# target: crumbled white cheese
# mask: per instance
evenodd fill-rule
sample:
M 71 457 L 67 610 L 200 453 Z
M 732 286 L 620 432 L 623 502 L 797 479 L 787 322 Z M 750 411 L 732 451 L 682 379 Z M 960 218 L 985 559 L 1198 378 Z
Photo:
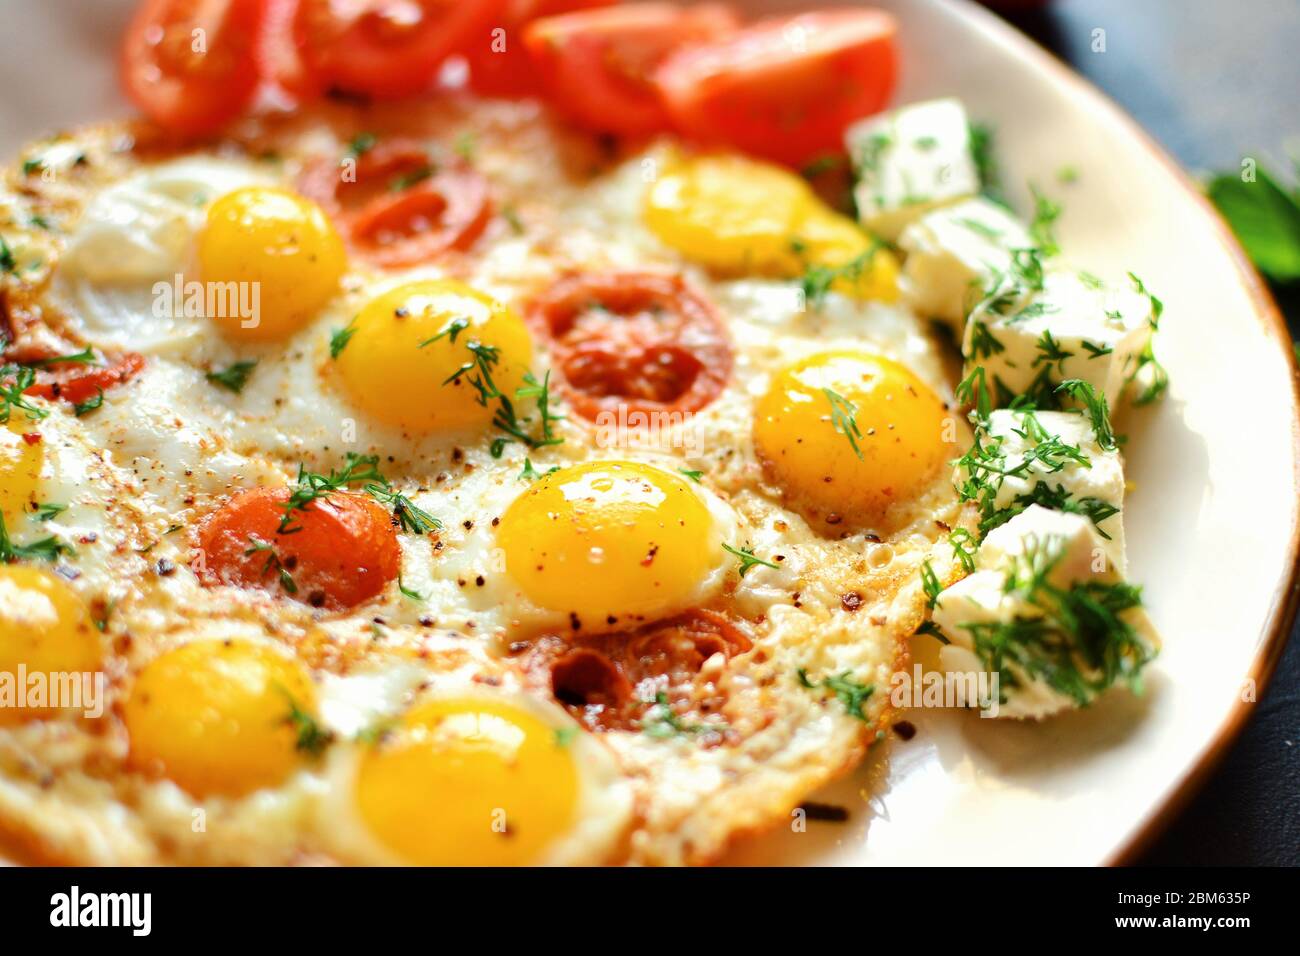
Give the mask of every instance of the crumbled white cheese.
M 962 337 L 966 316 L 998 276 L 1006 274 L 1012 266 L 1012 250 L 1031 248 L 1034 244 L 1025 228 L 1002 206 L 981 198 L 974 198 L 930 212 L 906 228 L 899 239 L 899 245 L 907 255 L 900 281 L 904 301 L 920 316 L 942 320 L 952 326 L 958 339 Z
M 908 105 L 887 115 L 861 121 L 846 130 L 846 145 L 853 162 L 857 182 L 854 193 L 860 219 L 867 228 L 886 239 L 895 240 L 907 225 L 934 208 L 976 195 L 982 186 L 970 146 L 970 128 L 964 109 L 957 99 L 949 98 Z
M 994 647 L 1001 651 L 1000 692 L 1003 699 L 995 716 L 1040 719 L 1093 700 L 1101 686 L 1118 675 L 1104 671 L 1091 645 L 1105 641 L 1126 667 L 1134 669 L 1154 654 L 1159 642 L 1141 606 L 1120 609 L 1117 615 L 1140 646 L 1124 646 L 1119 636 L 1058 613 L 1060 594 L 1078 594 L 1078 589 L 1099 585 L 1123 588 L 1122 579 L 1094 525 L 1083 516 L 1032 506 L 987 535 L 977 554 L 975 572 L 938 595 L 932 619 L 949 642 L 940 652 L 941 667 L 950 672 L 992 671 Z M 996 631 L 1011 623 L 1023 625 L 1018 631 Z M 1067 642 L 1069 657 L 1059 654 L 1062 642 Z
M 960 461 L 954 471 L 954 483 L 961 493 L 994 512 L 1024 508 L 1033 503 L 1084 514 L 1094 522 L 1112 563 L 1122 576 L 1126 571 L 1122 508 L 1125 488 L 1122 460 L 1117 448 L 1105 449 L 1100 445 L 1090 417 L 1082 413 L 999 409 L 992 412 L 975 449 Z
M 995 394 L 1029 395 L 1039 401 L 1064 379 L 1080 379 L 1089 383 L 1113 408 L 1150 342 L 1158 318 L 1152 297 L 1136 287 L 1111 287 L 1084 273 L 1062 270 L 1043 271 L 1036 257 L 1021 257 L 1013 270 L 969 314 L 962 348 L 968 367 L 982 365 Z M 1057 398 L 1065 407 L 1080 405 L 1063 394 Z

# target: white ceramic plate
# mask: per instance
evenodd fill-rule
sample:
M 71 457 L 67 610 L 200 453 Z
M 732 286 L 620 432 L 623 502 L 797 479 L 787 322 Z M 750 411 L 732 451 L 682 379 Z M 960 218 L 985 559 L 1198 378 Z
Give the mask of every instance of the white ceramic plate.
M 1290 341 L 1275 308 L 1226 230 L 1183 174 L 1112 104 L 1038 48 L 979 7 L 942 0 L 884 0 L 901 18 L 903 79 L 898 102 L 956 93 L 976 118 L 995 125 L 1004 180 L 1023 204 L 1029 178 L 1064 195 L 1066 210 L 1058 233 L 1067 256 L 1100 275 L 1139 274 L 1167 303 L 1158 350 L 1173 379 L 1169 398 L 1153 410 L 1123 416 L 1129 476 L 1136 484 L 1125 510 L 1131 575 L 1141 583 L 1165 644 L 1141 700 L 1116 692 L 1093 709 L 1037 725 L 1003 723 L 950 712 L 918 711 L 911 718 L 920 732 L 909 742 L 891 741 L 858 773 L 817 797 L 851 808 L 848 825 L 810 824 L 806 833 L 782 832 L 738 846 L 730 863 L 950 864 L 961 863 L 1091 864 L 1115 861 L 1131 853 L 1190 792 L 1237 731 L 1280 652 L 1297 599 L 1294 584 L 1300 533 L 1300 421 Z M 125 111 L 116 91 L 113 57 L 132 0 L 46 0 L 7 8 L 0 44 L 0 153 L 7 159 L 23 141 L 48 130 Z M 833 0 L 791 2 L 740 3 L 754 13 L 836 4 Z M 1054 174 L 1065 164 L 1080 170 L 1077 184 L 1057 188 Z

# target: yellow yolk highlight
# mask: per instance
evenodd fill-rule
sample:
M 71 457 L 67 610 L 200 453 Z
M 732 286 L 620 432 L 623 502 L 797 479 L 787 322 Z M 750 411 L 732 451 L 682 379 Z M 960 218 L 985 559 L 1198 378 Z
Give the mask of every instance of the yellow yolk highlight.
M 268 645 L 242 640 L 223 641 L 203 639 L 174 648 L 147 664 L 135 679 L 124 709 L 134 767 L 162 774 L 195 796 L 223 795 L 237 796 L 280 783 L 296 769 L 309 745 L 317 704 L 316 691 L 303 665 Z
M 206 225 L 199 237 L 198 256 L 203 283 L 237 283 L 221 301 L 256 306 L 250 319 L 229 306 L 216 310 L 237 313 L 211 316 L 224 333 L 236 338 L 258 341 L 283 339 L 309 321 L 336 292 L 347 265 L 344 244 L 323 210 L 311 201 L 286 190 L 266 187 L 245 187 L 219 198 L 209 209 Z
M 44 454 L 44 441 L 28 442 L 23 434 L 38 434 L 36 424 L 15 410 L 7 425 L 0 425 L 0 512 L 11 530 L 19 518 L 30 513 L 37 500 Z
M 938 397 L 907 368 L 888 358 L 864 352 L 840 351 L 812 355 L 777 374 L 755 409 L 754 444 L 771 478 L 787 492 L 794 504 L 823 517 L 862 518 L 878 517 L 893 503 L 914 497 L 930 482 L 954 449 L 944 440 L 949 414 Z
M 416 865 L 481 866 L 529 865 L 543 862 L 545 851 L 574 825 L 579 797 L 579 778 L 571 750 L 558 743 L 554 726 L 506 702 L 474 698 L 436 699 L 415 707 L 394 731 L 361 756 L 354 792 L 361 817 L 377 840 L 403 860 Z
M 716 562 L 721 549 L 714 519 L 707 506 L 683 478 L 647 465 L 629 462 L 589 462 L 558 470 L 538 480 L 508 507 L 497 530 L 497 540 L 505 555 L 508 574 L 531 600 L 546 609 L 573 614 L 593 627 L 604 626 L 609 618 L 650 617 L 679 610 L 688 605 Z
M 54 714 L 54 707 L 10 706 L 29 703 L 28 689 L 17 685 L 20 664 L 28 675 L 45 673 L 48 684 L 67 675 L 86 687 L 83 675 L 99 670 L 102 659 L 101 639 L 82 600 L 64 581 L 43 570 L 28 565 L 0 565 L 0 676 L 0 680 L 14 681 L 15 698 L 0 708 L 0 726 Z M 48 703 L 72 703 L 58 701 L 47 698 Z
M 494 390 L 516 403 L 515 394 L 529 368 L 533 351 L 528 331 L 517 315 L 488 296 L 454 279 L 410 283 L 394 289 L 369 302 L 349 326 L 347 340 L 335 360 L 345 388 L 354 402 L 374 418 L 412 432 L 449 431 L 486 427 L 499 407 Z
M 798 277 L 812 268 L 836 269 L 830 288 L 853 297 L 892 301 L 897 298 L 898 261 L 890 251 L 877 247 L 855 222 L 829 208 L 800 176 L 778 166 L 732 155 L 711 155 L 673 160 L 644 196 L 643 221 L 662 242 L 694 261 L 724 275 L 754 274 L 788 278 Z

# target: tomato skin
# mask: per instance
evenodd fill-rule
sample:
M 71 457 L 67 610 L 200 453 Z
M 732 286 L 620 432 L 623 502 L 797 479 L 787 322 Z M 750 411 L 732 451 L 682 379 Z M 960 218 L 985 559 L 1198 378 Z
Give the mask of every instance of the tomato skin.
M 353 245 L 364 256 L 379 266 L 393 268 L 426 262 L 449 250 L 464 251 L 481 235 L 492 215 L 486 180 L 472 169 L 447 169 L 418 184 L 394 195 L 377 197 L 359 211 L 350 222 L 350 233 Z
M 578 720 L 595 731 L 639 730 L 650 706 L 634 690 L 651 679 L 675 702 L 699 701 L 702 689 L 699 673 L 705 661 L 719 653 L 729 659 L 752 649 L 752 642 L 742 629 L 721 613 L 701 608 L 640 626 L 634 630 L 580 637 L 566 634 L 545 635 L 536 641 L 523 659 L 524 674 L 530 685 L 554 696 Z
M 686 8 L 666 3 L 641 3 L 546 17 L 534 21 L 524 29 L 524 42 L 545 91 L 555 106 L 577 124 L 592 130 L 628 136 L 646 136 L 669 128 L 669 119 L 651 76 L 667 54 L 683 45 L 713 38 L 735 28 L 739 20 L 730 7 L 716 3 Z
M 139 7 L 126 32 L 120 56 L 120 75 L 125 93 L 147 116 L 166 129 L 183 136 L 200 136 L 214 132 L 240 114 L 251 101 L 259 83 L 253 49 L 261 32 L 265 14 L 264 0 L 227 0 L 215 5 L 198 0 L 147 0 Z M 207 52 L 198 53 L 193 50 L 196 30 L 201 29 Z
M 852 121 L 879 111 L 887 104 L 897 76 L 896 22 L 888 13 L 866 9 L 817 12 L 764 20 L 721 39 L 675 52 L 656 70 L 656 82 L 677 130 L 703 143 L 723 145 L 796 166 L 825 153 L 843 151 L 843 132 Z
M 615 272 L 599 274 L 577 274 L 560 279 L 530 305 L 529 319 L 542 334 L 550 338 L 553 361 L 560 374 L 558 384 L 571 408 L 586 420 L 602 424 L 606 415 L 689 413 L 701 409 L 720 394 L 730 374 L 735 357 L 715 307 L 679 276 L 647 272 Z
M 507 0 L 363 0 L 344 10 L 333 0 L 301 0 L 294 21 L 294 34 L 309 71 L 328 87 L 385 98 L 407 96 L 421 91 L 431 84 L 448 56 L 464 49 L 499 20 Z
M 278 533 L 290 492 L 287 488 L 258 487 L 238 492 L 204 520 L 198 529 L 197 544 L 204 558 L 199 577 L 206 586 L 231 585 L 287 591 L 280 579 L 275 562 L 288 573 L 296 590 L 289 595 L 314 606 L 341 609 L 354 606 L 381 593 L 397 577 L 400 567 L 400 549 L 390 515 L 373 498 L 350 492 L 336 492 L 292 512 L 289 533 Z M 254 543 L 270 545 L 274 551 L 252 550 Z
M 390 268 L 425 262 L 451 250 L 465 251 L 482 233 L 491 217 L 492 207 L 486 178 L 469 167 L 452 166 L 424 176 L 432 166 L 426 149 L 416 141 L 396 138 L 380 142 L 357 158 L 354 182 L 343 181 L 338 162 L 325 157 L 308 166 L 298 181 L 300 191 L 323 207 L 345 234 L 355 250 L 375 264 Z M 403 176 L 413 177 L 412 185 L 394 192 L 391 183 Z
M 479 95 L 504 98 L 532 95 L 538 92 L 539 81 L 524 45 L 522 34 L 528 23 L 539 18 L 614 5 L 619 0 L 508 0 L 499 27 L 505 34 L 498 34 L 495 26 L 482 35 L 475 37 L 465 51 L 470 69 L 469 86 Z
M 317 98 L 324 93 L 324 85 L 320 78 L 309 70 L 303 53 L 299 47 L 293 25 L 302 0 L 266 0 L 265 24 L 256 47 L 257 69 L 264 82 L 279 88 L 300 103 Z
M 51 400 L 60 399 L 75 404 L 83 403 L 92 399 L 101 391 L 126 383 L 141 371 L 145 365 L 144 357 L 136 353 L 126 353 L 111 364 L 103 367 L 94 367 L 66 364 L 41 373 L 42 380 L 26 389 L 24 393 Z

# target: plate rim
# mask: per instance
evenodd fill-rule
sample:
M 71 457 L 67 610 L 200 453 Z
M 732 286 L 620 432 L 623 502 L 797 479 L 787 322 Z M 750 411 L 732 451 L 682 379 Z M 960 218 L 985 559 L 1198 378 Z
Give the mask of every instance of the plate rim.
M 1300 369 L 1289 328 L 1271 292 L 1227 224 L 1187 172 L 1134 118 L 1095 84 L 1042 46 L 1039 42 L 972 0 L 929 0 L 973 30 L 1003 44 L 1061 82 L 1080 100 L 1151 155 L 1200 212 L 1228 255 L 1239 282 L 1268 338 L 1280 349 L 1291 374 L 1292 470 L 1293 489 L 1289 543 L 1290 568 L 1279 579 L 1264 626 L 1264 637 L 1243 677 L 1255 681 L 1255 701 L 1237 700 L 1227 716 L 1200 747 L 1192 761 L 1171 782 L 1117 847 L 1110 850 L 1099 863 L 1106 866 L 1130 865 L 1168 828 L 1173 818 L 1187 806 L 1238 739 L 1270 681 L 1288 641 L 1300 607 Z

